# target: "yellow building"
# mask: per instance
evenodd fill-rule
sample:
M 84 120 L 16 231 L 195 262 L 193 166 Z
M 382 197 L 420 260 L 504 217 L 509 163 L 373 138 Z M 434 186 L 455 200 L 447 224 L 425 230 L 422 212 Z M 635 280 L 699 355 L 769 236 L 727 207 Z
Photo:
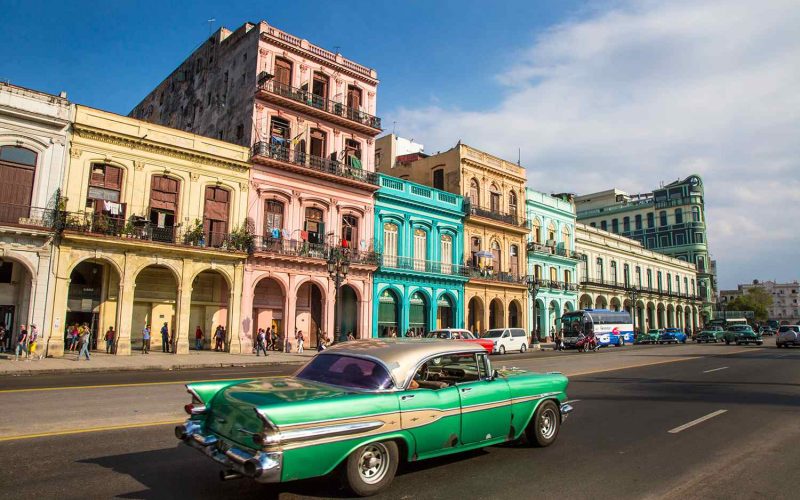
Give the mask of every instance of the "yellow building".
M 77 106 L 68 166 L 64 178 L 59 251 L 56 267 L 56 285 L 49 354 L 57 356 L 64 354 L 64 334 L 72 324 L 87 324 L 92 328 L 98 349 L 105 349 L 104 334 L 112 325 L 117 332 L 113 348 L 118 355 L 142 348 L 143 329 L 149 324 L 152 331 L 152 351 L 162 351 L 161 327 L 168 325 L 172 352 L 185 353 L 195 346 L 196 328 L 203 330 L 202 349 L 213 348 L 216 327 L 225 327 L 224 349 L 233 353 L 241 351 L 240 299 L 244 265 L 250 243 L 245 227 L 249 178 L 248 149 L 243 147 L 87 107 Z
M 378 172 L 463 195 L 465 200 L 464 236 L 465 262 L 470 268 L 470 279 L 465 288 L 465 326 L 473 332 L 482 332 L 490 328 L 509 327 L 527 328 L 527 315 L 524 308 L 527 300 L 525 244 L 530 228 L 526 219 L 525 198 L 526 175 L 524 168 L 461 143 L 446 152 L 428 156 L 423 153 L 403 151 L 397 147 L 398 139 L 393 135 L 387 135 L 377 140 L 376 149 L 379 153 Z

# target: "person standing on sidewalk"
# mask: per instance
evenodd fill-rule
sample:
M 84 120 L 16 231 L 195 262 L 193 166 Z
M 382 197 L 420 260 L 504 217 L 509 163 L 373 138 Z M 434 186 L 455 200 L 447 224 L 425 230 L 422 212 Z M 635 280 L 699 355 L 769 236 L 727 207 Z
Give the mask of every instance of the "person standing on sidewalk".
M 266 344 L 266 338 L 265 333 L 263 329 L 259 329 L 258 332 L 256 342 L 256 353 L 259 357 L 262 350 L 266 358 L 267 355 Z
M 105 334 L 106 350 L 106 354 L 111 354 L 113 350 L 113 347 L 115 335 L 114 327 L 109 325 L 109 328 Z
M 204 337 L 203 332 L 199 325 L 198 325 L 196 329 L 195 336 L 195 349 L 199 351 L 200 350 L 202 350 L 203 346 Z
M 89 352 L 91 340 L 91 333 L 88 328 L 84 328 L 82 331 L 79 339 L 81 347 L 77 357 L 76 361 L 80 361 L 82 355 L 85 355 L 87 361 L 91 360 Z
M 41 360 L 41 355 L 37 358 L 36 354 L 38 345 L 38 341 L 39 333 L 36 325 L 32 323 L 31 328 L 29 335 L 29 354 L 31 359 L 37 359 Z
M 25 325 L 21 325 L 20 333 L 17 338 L 14 361 L 18 360 L 21 353 L 24 352 L 26 361 L 28 358 L 28 352 L 27 347 L 28 337 L 28 333 Z
M 0 352 L 5 353 L 6 351 L 7 331 L 4 323 L 0 323 Z
M 297 353 L 299 354 L 303 353 L 304 343 L 304 336 L 302 330 L 299 330 L 295 337 L 295 338 L 297 342 Z
M 146 325 L 142 331 L 143 335 L 142 354 L 148 354 L 150 350 L 151 332 L 150 325 Z
M 165 321 L 160 331 L 162 338 L 162 352 L 169 353 L 170 351 L 170 345 L 169 330 L 168 326 Z

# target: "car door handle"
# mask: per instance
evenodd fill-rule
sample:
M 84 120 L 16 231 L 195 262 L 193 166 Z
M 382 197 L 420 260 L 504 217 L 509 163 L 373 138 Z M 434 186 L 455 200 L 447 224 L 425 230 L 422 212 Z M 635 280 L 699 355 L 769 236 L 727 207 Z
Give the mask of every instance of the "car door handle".
M 407 395 L 401 396 L 401 400 L 407 400 L 412 399 L 416 396 L 412 394 L 413 395 Z
M 467 392 L 472 390 L 473 389 L 469 387 L 467 388 L 463 388 L 462 387 L 461 392 Z

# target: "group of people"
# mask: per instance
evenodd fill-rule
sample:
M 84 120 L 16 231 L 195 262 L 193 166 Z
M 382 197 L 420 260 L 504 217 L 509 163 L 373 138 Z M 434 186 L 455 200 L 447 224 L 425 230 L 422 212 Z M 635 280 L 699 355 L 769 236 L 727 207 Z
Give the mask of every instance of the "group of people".
M 218 325 L 212 337 L 214 344 L 214 351 L 224 351 L 225 349 L 224 345 L 226 337 L 226 330 L 222 325 Z M 195 332 L 195 350 L 202 350 L 205 342 L 205 337 L 202 328 L 198 325 Z
M 415 328 L 409 328 L 402 337 L 407 337 L 411 338 L 416 337 L 423 337 L 427 331 L 422 327 L 417 327 Z M 399 336 L 397 327 L 390 327 L 384 326 L 381 332 L 381 337 L 396 338 Z
M 266 329 L 261 328 L 257 329 L 254 351 L 259 357 L 262 351 L 266 357 L 268 351 L 277 351 L 281 350 L 281 344 L 280 340 L 281 336 L 276 329 L 270 327 Z
M 160 329 L 162 344 L 162 352 L 167 353 L 175 353 L 177 349 L 177 345 L 175 341 L 175 331 L 170 332 L 169 324 L 165 321 Z M 224 326 L 218 325 L 213 335 L 214 347 L 214 351 L 224 351 L 225 347 L 226 331 Z M 149 323 L 144 328 L 142 332 L 142 354 L 149 354 L 152 332 Z M 205 337 L 202 328 L 198 325 L 195 332 L 195 350 L 202 350 L 205 342 Z
M 40 360 L 44 356 L 38 350 L 40 340 L 40 336 L 36 324 L 31 324 L 29 331 L 25 325 L 21 325 L 20 330 L 14 342 L 14 361 L 18 361 L 23 354 L 26 361 L 33 359 Z M 6 353 L 10 350 L 9 344 L 13 339 L 13 332 L 0 322 L 0 352 Z
M 90 352 L 92 336 L 92 330 L 87 323 L 75 323 L 67 327 L 65 345 L 65 351 L 77 352 L 77 356 L 76 361 L 80 361 L 82 357 L 88 361 L 90 358 Z

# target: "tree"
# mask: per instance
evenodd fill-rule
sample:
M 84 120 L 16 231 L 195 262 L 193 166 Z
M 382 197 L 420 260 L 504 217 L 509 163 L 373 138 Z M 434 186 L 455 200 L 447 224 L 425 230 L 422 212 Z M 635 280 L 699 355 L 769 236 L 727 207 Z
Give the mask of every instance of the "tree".
M 726 311 L 753 311 L 755 321 L 766 321 L 768 318 L 768 313 L 772 303 L 772 296 L 762 287 L 752 287 L 744 294 L 727 303 Z

